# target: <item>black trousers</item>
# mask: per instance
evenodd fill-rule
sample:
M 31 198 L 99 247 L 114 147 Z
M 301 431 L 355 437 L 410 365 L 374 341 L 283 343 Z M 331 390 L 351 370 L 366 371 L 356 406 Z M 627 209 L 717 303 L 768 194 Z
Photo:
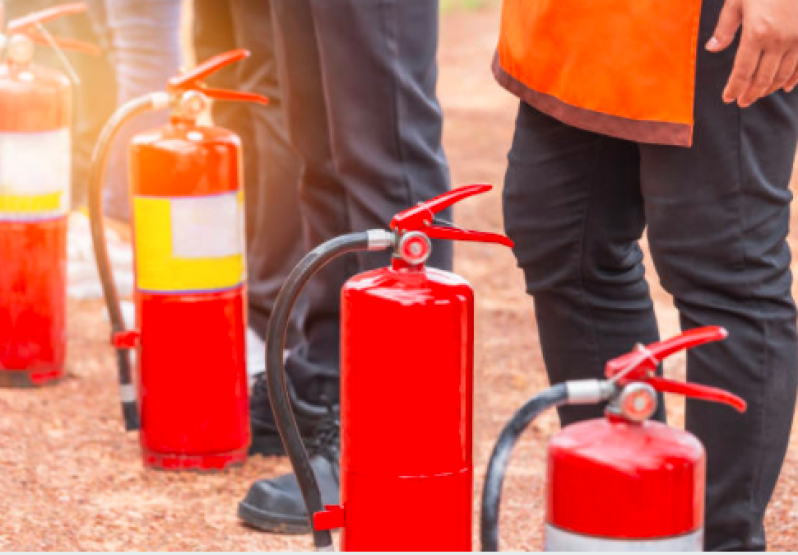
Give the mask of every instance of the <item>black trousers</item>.
M 448 168 L 441 145 L 442 115 L 435 93 L 437 70 L 438 2 L 427 0 L 272 0 L 280 83 L 283 93 L 290 137 L 304 167 L 299 186 L 307 249 L 346 232 L 387 227 L 393 214 L 448 190 Z M 357 272 L 388 263 L 387 255 L 366 254 L 348 257 L 332 263 L 309 285 L 307 310 L 302 323 L 303 341 L 287 359 L 287 370 L 299 394 L 312 397 L 313 383 L 319 378 L 337 381 L 339 367 L 340 291 L 344 281 Z M 452 246 L 446 243 L 436 244 L 429 264 L 446 269 L 451 268 Z
M 790 252 L 786 240 L 789 228 L 791 194 L 788 187 L 795 157 L 798 128 L 798 95 L 779 92 L 744 110 L 722 103 L 721 94 L 732 67 L 736 49 L 713 55 L 698 47 L 695 144 L 691 149 L 626 142 L 572 128 L 521 104 L 504 187 L 506 232 L 516 242 L 515 255 L 525 273 L 527 290 L 533 296 L 544 358 L 552 382 L 602 376 L 604 362 L 640 343 L 658 340 L 657 324 L 645 277 L 639 240 L 646 228 L 651 254 L 663 287 L 672 294 L 684 329 L 710 325 L 723 325 L 731 333 L 727 341 L 698 348 L 688 354 L 688 380 L 730 390 L 748 400 L 748 411 L 742 416 L 726 406 L 691 401 L 687 403 L 686 427 L 699 437 L 707 449 L 706 549 L 717 550 L 764 550 L 763 516 L 777 480 L 789 440 L 796 395 L 796 310 L 791 294 Z M 709 40 L 723 1 L 706 0 L 699 46 Z M 568 407 L 560 412 L 562 424 L 600 415 L 599 407 Z
M 269 0 L 194 0 L 193 36 L 197 61 L 203 61 L 220 53 L 237 48 L 249 49 L 251 56 L 214 74 L 207 82 L 214 87 L 259 93 L 271 99 L 268 107 L 246 103 L 216 102 L 213 107 L 213 118 L 216 125 L 230 129 L 241 137 L 243 147 L 248 281 L 249 326 L 264 337 L 274 303 L 284 280 L 304 253 L 298 182 L 302 165 L 290 144 L 278 76 L 271 8 Z M 298 330 L 295 326 L 289 332 L 289 345 L 298 342 Z

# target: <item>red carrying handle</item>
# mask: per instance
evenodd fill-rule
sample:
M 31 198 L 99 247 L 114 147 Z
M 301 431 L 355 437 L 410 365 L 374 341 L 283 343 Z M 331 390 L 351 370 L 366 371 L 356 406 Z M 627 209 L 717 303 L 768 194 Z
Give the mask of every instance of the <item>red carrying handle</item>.
M 194 90 L 216 100 L 252 102 L 269 105 L 269 99 L 261 95 L 252 93 L 218 89 L 214 89 L 206 86 L 203 81 L 209 76 L 224 67 L 246 58 L 250 55 L 249 51 L 242 49 L 237 49 L 213 57 L 199 65 L 192 70 L 181 75 L 173 77 L 168 80 L 168 91 L 172 93 L 184 92 Z
M 93 55 L 100 55 L 100 49 L 95 45 L 81 41 L 53 36 L 49 38 L 39 31 L 39 26 L 56 18 L 85 12 L 88 8 L 86 4 L 78 2 L 69 4 L 60 5 L 27 15 L 9 22 L 7 29 L 7 34 L 24 34 L 37 43 L 50 46 L 51 41 L 61 49 L 71 50 Z
M 514 243 L 504 235 L 494 233 L 466 230 L 454 227 L 437 225 L 433 224 L 435 214 L 464 199 L 475 195 L 484 193 L 491 190 L 493 186 L 486 184 L 475 184 L 457 188 L 395 215 L 390 224 L 391 229 L 402 232 L 420 231 L 431 238 L 500 244 L 505 246 L 512 247 Z
M 640 346 L 633 351 L 610 361 L 606 364 L 605 373 L 607 378 L 614 379 L 622 386 L 632 382 L 644 382 L 650 384 L 655 390 L 665 393 L 680 394 L 690 398 L 726 404 L 741 412 L 746 411 L 746 403 L 742 398 L 721 389 L 702 385 L 678 382 L 654 376 L 654 371 L 663 360 L 676 352 L 712 342 L 721 341 L 727 337 L 728 333 L 724 328 L 715 326 L 694 329 L 667 340 L 651 344 L 646 347 Z

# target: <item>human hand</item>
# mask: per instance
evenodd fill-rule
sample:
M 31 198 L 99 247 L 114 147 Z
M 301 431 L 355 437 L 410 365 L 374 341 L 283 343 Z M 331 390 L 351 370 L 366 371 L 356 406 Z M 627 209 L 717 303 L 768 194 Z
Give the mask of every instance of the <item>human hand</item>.
M 719 52 L 729 47 L 742 25 L 742 36 L 732 72 L 723 94 L 723 100 L 728 103 L 737 102 L 740 107 L 745 108 L 762 98 L 782 88 L 790 93 L 798 84 L 798 0 L 726 0 L 713 36 L 705 47 L 712 52 Z

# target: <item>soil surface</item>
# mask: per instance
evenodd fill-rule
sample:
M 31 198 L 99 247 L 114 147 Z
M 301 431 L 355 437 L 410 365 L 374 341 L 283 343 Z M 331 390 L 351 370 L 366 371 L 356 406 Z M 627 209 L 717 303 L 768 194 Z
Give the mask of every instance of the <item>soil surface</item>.
M 310 550 L 310 537 L 283 537 L 256 532 L 239 524 L 235 508 L 252 481 L 289 471 L 287 459 L 251 457 L 244 466 L 220 474 L 168 473 L 143 469 L 136 435 L 123 433 L 118 407 L 113 353 L 107 345 L 108 328 L 100 301 L 70 302 L 68 377 L 57 386 L 36 390 L 0 390 L 0 550 Z M 445 143 L 452 169 L 453 183 L 489 182 L 499 185 L 491 194 L 461 204 L 456 215 L 460 225 L 470 229 L 501 231 L 500 191 L 517 102 L 493 83 L 489 68 L 498 28 L 498 4 L 494 1 L 465 3 L 466 9 L 451 9 L 442 18 L 440 65 L 440 96 L 446 112 Z M 539 348 L 531 300 L 524 294 L 522 277 L 509 250 L 475 244 L 458 244 L 456 270 L 471 281 L 477 294 L 477 319 L 475 457 L 478 490 L 493 440 L 513 410 L 547 385 Z M 503 549 L 532 550 L 541 548 L 545 444 L 558 425 L 551 415 L 535 423 L 516 452 L 506 484 L 501 525 Z M 784 470 L 766 519 L 772 550 L 798 549 L 798 439 L 793 437 Z M 677 317 L 669 296 L 659 288 L 653 269 L 649 272 L 663 336 L 678 332 Z M 667 399 L 671 423 L 678 424 L 683 421 L 683 403 L 677 398 Z M 684 359 L 676 359 L 667 366 L 669 376 L 684 377 Z

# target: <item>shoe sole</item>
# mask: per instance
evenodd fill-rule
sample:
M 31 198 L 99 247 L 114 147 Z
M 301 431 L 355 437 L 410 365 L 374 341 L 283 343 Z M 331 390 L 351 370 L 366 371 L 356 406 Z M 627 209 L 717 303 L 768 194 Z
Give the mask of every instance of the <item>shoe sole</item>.
M 246 524 L 259 530 L 271 533 L 283 535 L 303 535 L 311 533 L 311 528 L 305 518 L 299 519 L 293 518 L 286 515 L 282 515 L 270 513 L 263 511 L 245 503 L 241 502 L 238 507 L 238 515 Z

